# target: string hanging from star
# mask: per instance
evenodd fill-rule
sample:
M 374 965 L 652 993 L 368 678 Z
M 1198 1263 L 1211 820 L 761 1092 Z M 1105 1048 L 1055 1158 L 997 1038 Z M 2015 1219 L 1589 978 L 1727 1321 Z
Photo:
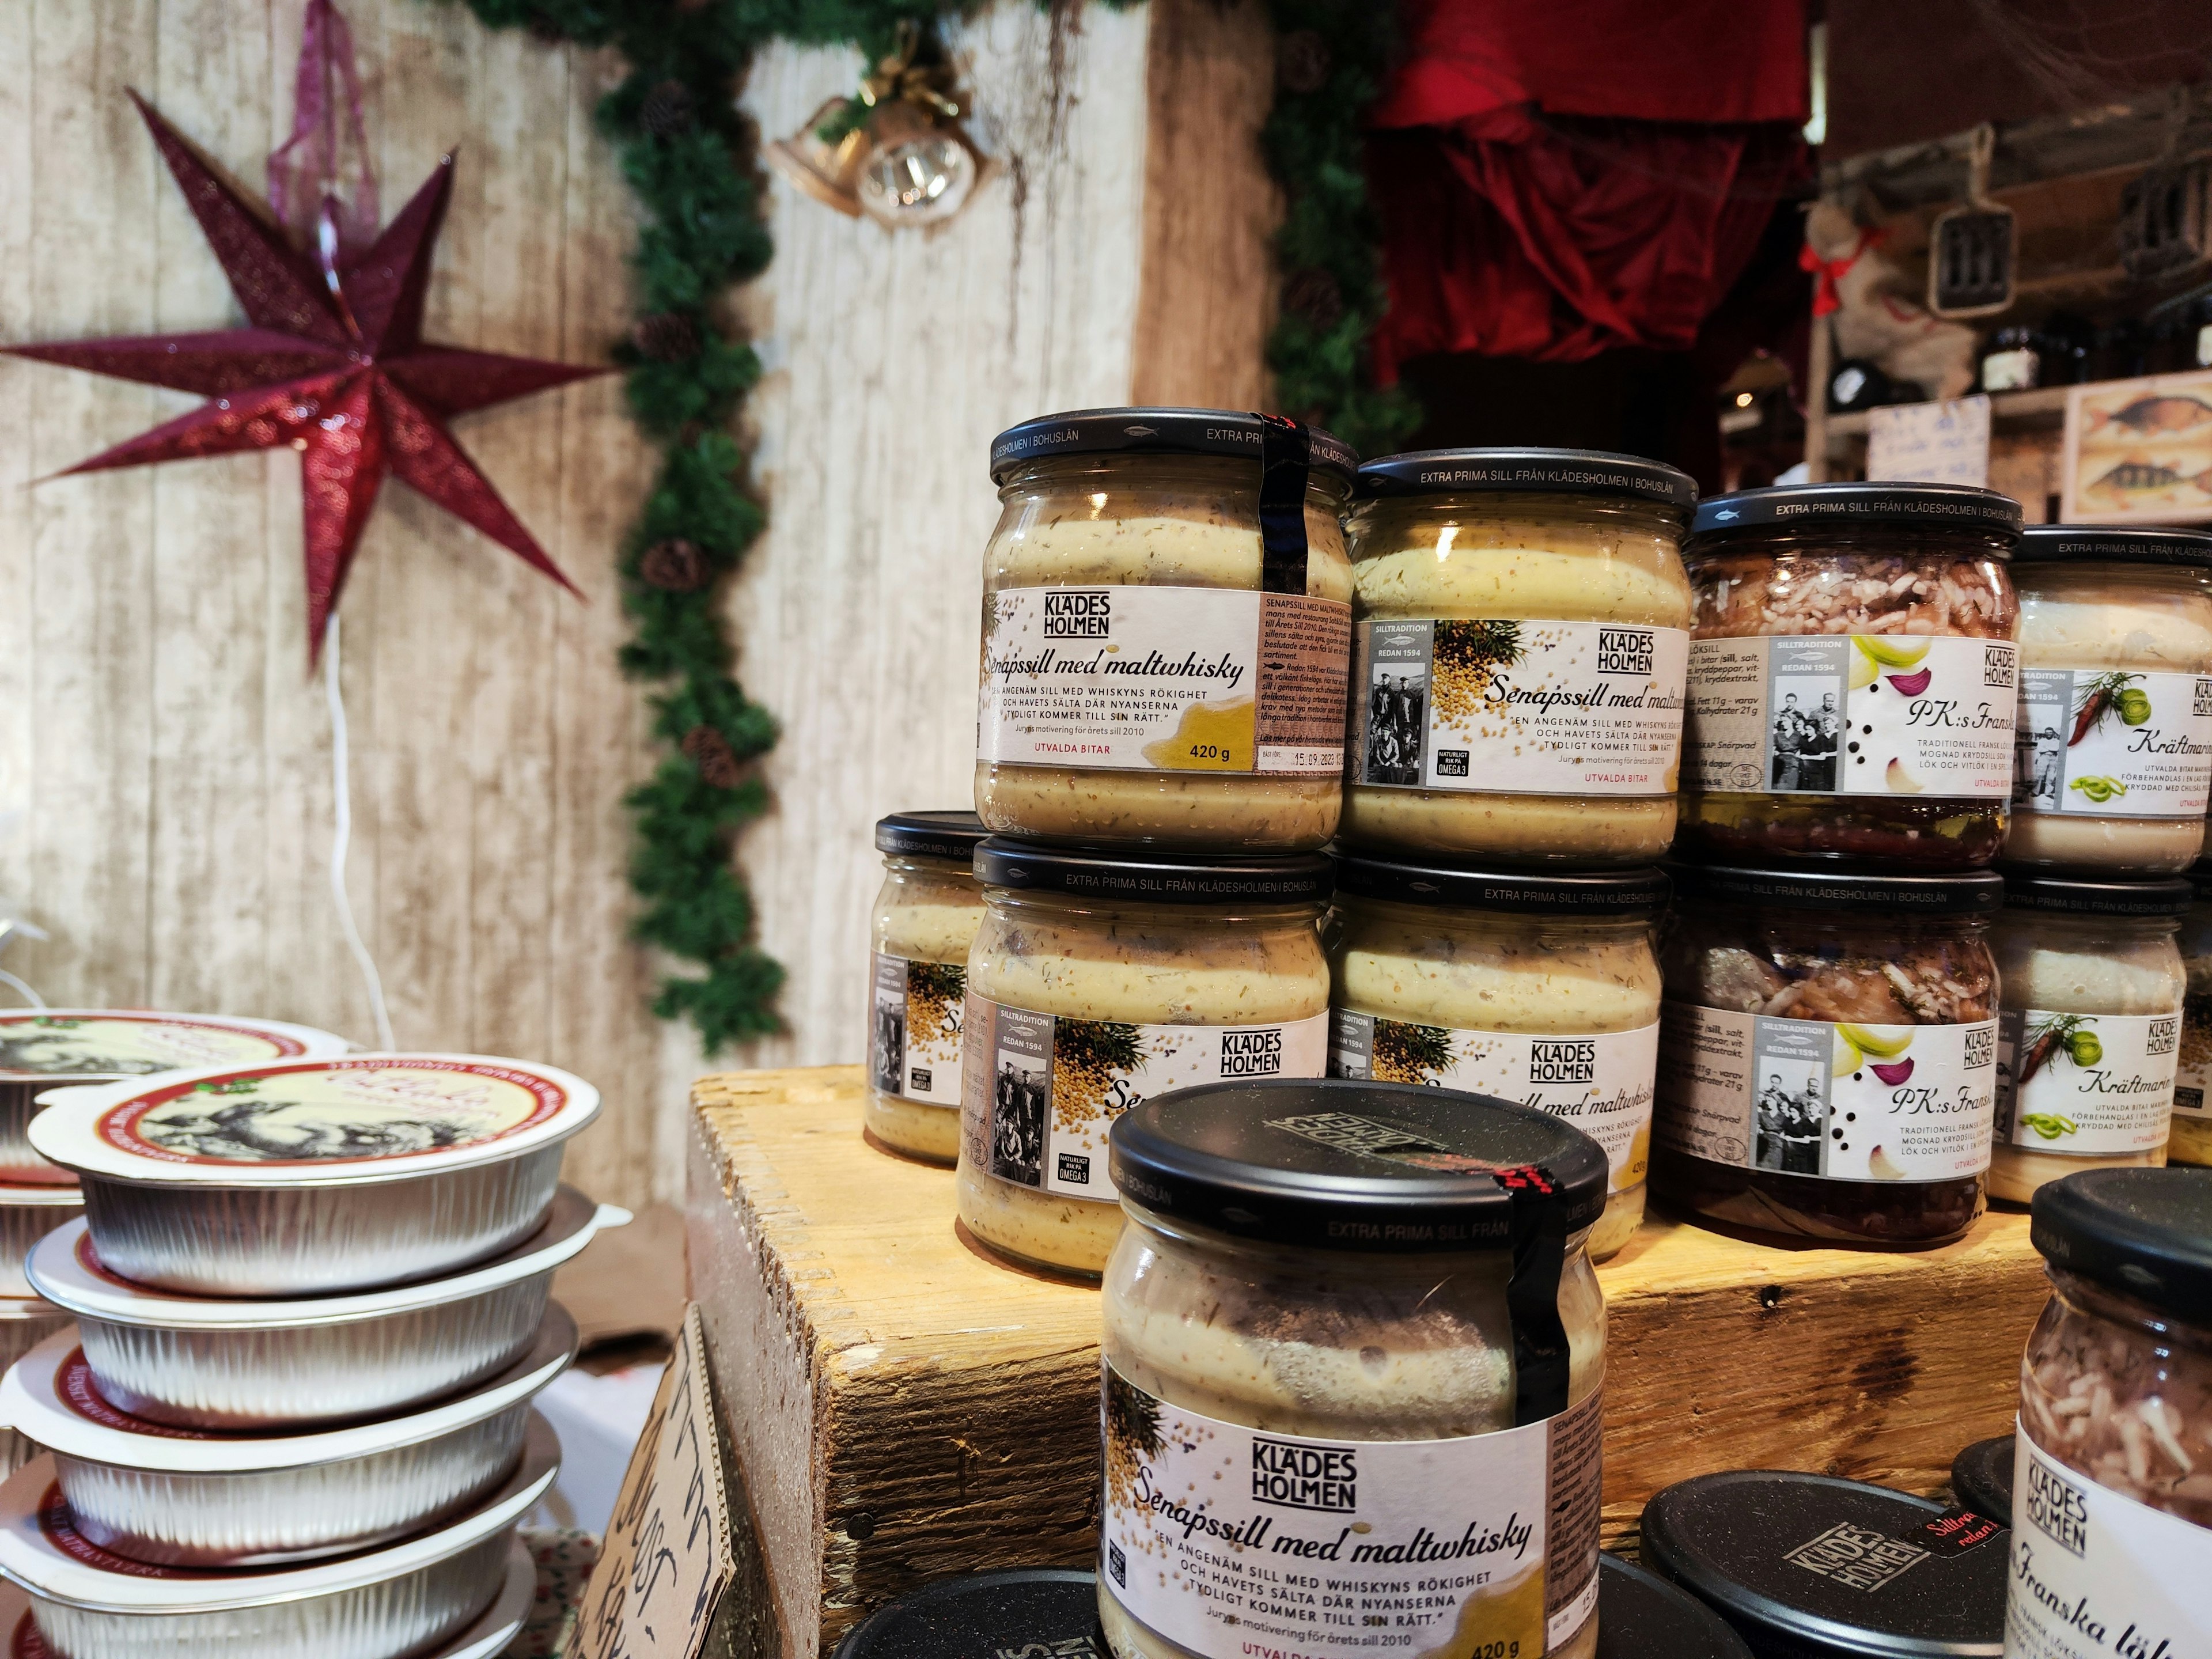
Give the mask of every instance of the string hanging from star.
M 449 154 L 393 221 L 365 249 L 349 250 L 339 237 L 339 204 L 325 197 L 312 253 L 296 249 L 281 229 L 211 169 L 149 103 L 131 95 L 246 316 L 247 326 L 208 331 L 0 347 L 15 356 L 207 397 L 200 407 L 68 468 L 60 476 L 289 447 L 301 453 L 307 628 L 311 659 L 317 658 L 383 480 L 392 477 L 573 592 L 576 591 L 453 435 L 451 419 L 609 371 L 605 367 L 572 365 L 442 345 L 422 338 L 430 268 L 452 193 L 454 158 Z

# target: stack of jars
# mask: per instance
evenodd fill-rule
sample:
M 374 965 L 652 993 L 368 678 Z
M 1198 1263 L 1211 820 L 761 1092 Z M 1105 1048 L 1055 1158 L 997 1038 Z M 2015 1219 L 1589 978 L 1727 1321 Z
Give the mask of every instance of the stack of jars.
M 1747 492 L 1701 503 L 1686 556 L 1695 597 L 1676 915 L 1663 950 L 1667 1000 L 1652 1180 L 1663 1198 L 1706 1218 L 1770 1233 L 1909 1247 L 1958 1237 L 1995 1197 L 2023 1202 L 2045 1182 L 2087 1166 L 2165 1162 L 2183 1051 L 2185 975 L 2175 934 L 2193 896 L 2184 872 L 2202 851 L 2212 755 L 2212 538 L 2193 532 L 2051 526 L 2021 530 L 2015 504 L 1990 492 L 1939 485 L 1859 483 Z

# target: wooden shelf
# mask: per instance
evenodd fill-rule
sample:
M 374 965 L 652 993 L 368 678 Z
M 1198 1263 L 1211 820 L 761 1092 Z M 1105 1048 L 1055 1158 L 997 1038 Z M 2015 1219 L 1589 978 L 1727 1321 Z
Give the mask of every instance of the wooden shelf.
M 691 1272 L 748 1516 L 750 1659 L 813 1659 L 874 1607 L 927 1577 L 988 1566 L 1089 1563 L 1097 1469 L 1097 1291 L 1012 1271 L 985 1257 L 955 1230 L 951 1173 L 897 1158 L 862 1139 L 859 1067 L 712 1075 L 695 1086 L 687 1212 Z M 1956 1449 L 2010 1425 L 2020 1354 L 2046 1291 L 2021 1215 L 1989 1216 L 1960 1243 L 1911 1255 L 1760 1246 L 1672 1221 L 1651 1220 L 1600 1274 L 1609 1304 L 1604 1492 L 1608 1542 L 1632 1533 L 1644 1499 L 1663 1485 L 1708 1468 L 1785 1467 L 1833 1472 L 1922 1491 L 1941 1489 Z
M 2068 396 L 2074 388 L 2066 385 L 1990 393 L 1992 425 L 2062 424 Z M 1826 428 L 1830 436 L 1865 436 L 1869 430 L 1871 410 L 1828 414 Z

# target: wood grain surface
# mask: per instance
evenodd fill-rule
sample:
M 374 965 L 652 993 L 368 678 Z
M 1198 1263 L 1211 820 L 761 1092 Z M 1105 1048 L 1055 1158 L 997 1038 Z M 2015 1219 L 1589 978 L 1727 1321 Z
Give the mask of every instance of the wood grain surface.
M 992 1566 L 1087 1563 L 1093 1549 L 1097 1448 L 1097 1291 L 1011 1269 L 985 1256 L 954 1227 L 951 1174 L 896 1157 L 862 1139 L 857 1067 L 714 1075 L 698 1081 L 687 1214 L 690 1262 L 773 1606 L 754 1626 L 759 1658 L 809 1659 L 880 1602 L 930 1576 Z M 1608 1304 L 1605 1501 L 1607 1543 L 1630 1538 L 1645 1498 L 1671 1481 L 1715 1468 L 1778 1467 L 1830 1472 L 1927 1492 L 1942 1487 L 1955 1450 L 2010 1424 L 2019 1356 L 2045 1290 L 2023 1217 L 1991 1215 L 1960 1244 L 1913 1255 L 1775 1248 L 1658 1219 L 1599 1272 Z

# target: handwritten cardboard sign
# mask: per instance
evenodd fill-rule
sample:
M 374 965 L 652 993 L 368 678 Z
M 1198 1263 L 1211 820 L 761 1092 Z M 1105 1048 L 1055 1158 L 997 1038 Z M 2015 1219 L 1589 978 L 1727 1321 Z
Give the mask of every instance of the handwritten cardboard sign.
M 1990 437 L 1990 399 L 1984 394 L 1960 399 L 1877 407 L 1869 415 L 1867 475 L 1869 479 L 1955 483 L 1987 487 L 1989 478 Z
M 687 1307 L 679 1337 L 623 1485 L 599 1561 L 586 1586 L 570 1659 L 697 1659 L 735 1569 L 729 1513 L 714 1427 L 699 1308 Z

